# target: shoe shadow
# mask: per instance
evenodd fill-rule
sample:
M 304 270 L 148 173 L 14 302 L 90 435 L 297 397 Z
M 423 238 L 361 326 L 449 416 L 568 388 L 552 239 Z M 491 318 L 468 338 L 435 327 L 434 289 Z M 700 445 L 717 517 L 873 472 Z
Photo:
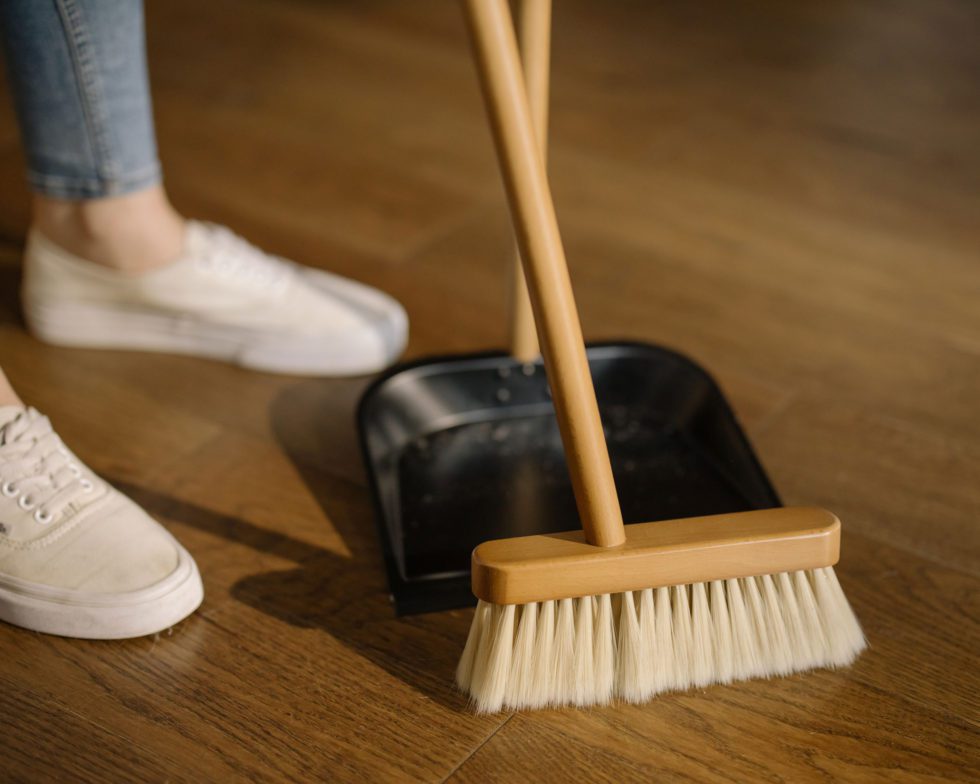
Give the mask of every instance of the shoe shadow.
M 19 295 L 21 284 L 21 271 L 19 265 L 0 264 L 0 324 L 11 324 L 23 327 L 24 325 L 20 307 L 20 299 Z
M 250 575 L 235 582 L 229 591 L 236 600 L 294 627 L 322 630 L 427 697 L 453 710 L 464 711 L 468 700 L 454 688 L 454 671 L 472 617 L 469 610 L 397 618 L 390 602 L 382 557 L 368 503 L 340 503 L 335 496 L 339 482 L 350 485 L 353 495 L 366 494 L 353 412 L 367 381 L 358 379 L 305 381 L 285 389 L 271 406 L 270 415 L 276 438 L 344 542 L 349 558 L 238 518 L 221 515 L 191 503 L 120 482 L 114 484 L 149 511 L 259 551 L 271 552 L 296 563 L 296 568 Z M 351 415 L 337 417 L 337 411 L 350 411 Z

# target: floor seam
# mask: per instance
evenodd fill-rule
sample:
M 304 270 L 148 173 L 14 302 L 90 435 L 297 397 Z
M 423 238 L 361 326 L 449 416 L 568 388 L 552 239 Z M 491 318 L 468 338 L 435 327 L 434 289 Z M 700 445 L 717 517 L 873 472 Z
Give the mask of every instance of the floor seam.
M 445 784 L 451 778 L 476 754 L 500 732 L 517 714 L 513 712 L 507 719 L 500 724 L 476 747 L 464 758 L 442 779 L 440 784 Z
M 400 252 L 392 255 L 391 259 L 395 264 L 402 265 L 410 262 L 434 247 L 474 220 L 477 216 L 486 211 L 490 203 L 488 197 L 484 196 L 473 197 L 471 203 L 457 210 L 432 226 L 406 248 Z

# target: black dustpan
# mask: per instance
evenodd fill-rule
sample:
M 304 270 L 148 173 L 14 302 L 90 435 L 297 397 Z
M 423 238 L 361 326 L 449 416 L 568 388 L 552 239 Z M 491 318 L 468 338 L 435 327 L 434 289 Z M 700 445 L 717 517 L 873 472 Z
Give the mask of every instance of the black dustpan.
M 512 353 L 443 357 L 396 366 L 365 391 L 358 409 L 358 423 L 394 605 L 399 615 L 474 605 L 470 582 L 470 556 L 476 544 L 494 539 L 567 530 L 577 511 L 555 414 L 537 347 L 523 277 L 517 272 Z M 693 361 L 662 347 L 623 342 L 589 346 L 587 353 L 624 520 L 630 523 L 777 507 L 780 502 L 715 381 Z M 526 11 L 545 10 L 544 17 L 524 17 L 525 66 L 529 96 L 543 128 L 547 73 L 548 3 L 525 3 Z
M 395 367 L 368 388 L 359 405 L 358 422 L 394 606 L 400 615 L 474 605 L 469 576 L 471 550 L 479 543 L 493 539 L 565 530 L 577 512 L 542 363 L 523 363 L 504 353 L 434 358 Z M 591 345 L 588 354 L 625 523 L 642 522 L 775 507 L 781 504 L 716 382 L 694 362 L 665 348 L 641 343 L 622 342 Z

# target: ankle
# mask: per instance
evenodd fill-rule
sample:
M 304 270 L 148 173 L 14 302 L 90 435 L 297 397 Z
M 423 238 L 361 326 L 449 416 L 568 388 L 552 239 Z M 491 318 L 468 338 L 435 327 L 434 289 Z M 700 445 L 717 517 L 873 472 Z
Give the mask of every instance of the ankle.
M 2 370 L 0 370 L 0 406 L 22 406 L 24 405 L 8 381 Z
M 117 270 L 132 273 L 143 272 L 166 265 L 178 258 L 183 248 L 184 220 L 172 207 L 163 189 L 158 186 L 139 192 L 117 197 L 76 201 L 59 200 L 37 195 L 34 200 L 34 224 L 45 237 L 69 252 L 86 260 Z

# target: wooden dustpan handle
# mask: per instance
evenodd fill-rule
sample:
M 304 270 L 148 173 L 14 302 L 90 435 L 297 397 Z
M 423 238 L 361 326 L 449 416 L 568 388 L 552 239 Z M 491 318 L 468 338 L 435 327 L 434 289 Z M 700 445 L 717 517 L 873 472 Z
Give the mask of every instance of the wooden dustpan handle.
M 589 543 L 604 547 L 618 546 L 625 541 L 624 527 L 560 235 L 543 162 L 536 143 L 507 0 L 463 0 L 513 218 L 544 360 L 549 379 L 579 514 Z
M 517 30 L 527 95 L 542 161 L 546 160 L 547 150 L 551 20 L 552 0 L 523 0 L 519 3 Z M 515 253 L 512 280 L 511 355 L 520 362 L 531 362 L 539 356 L 540 350 L 530 301 L 518 249 Z

